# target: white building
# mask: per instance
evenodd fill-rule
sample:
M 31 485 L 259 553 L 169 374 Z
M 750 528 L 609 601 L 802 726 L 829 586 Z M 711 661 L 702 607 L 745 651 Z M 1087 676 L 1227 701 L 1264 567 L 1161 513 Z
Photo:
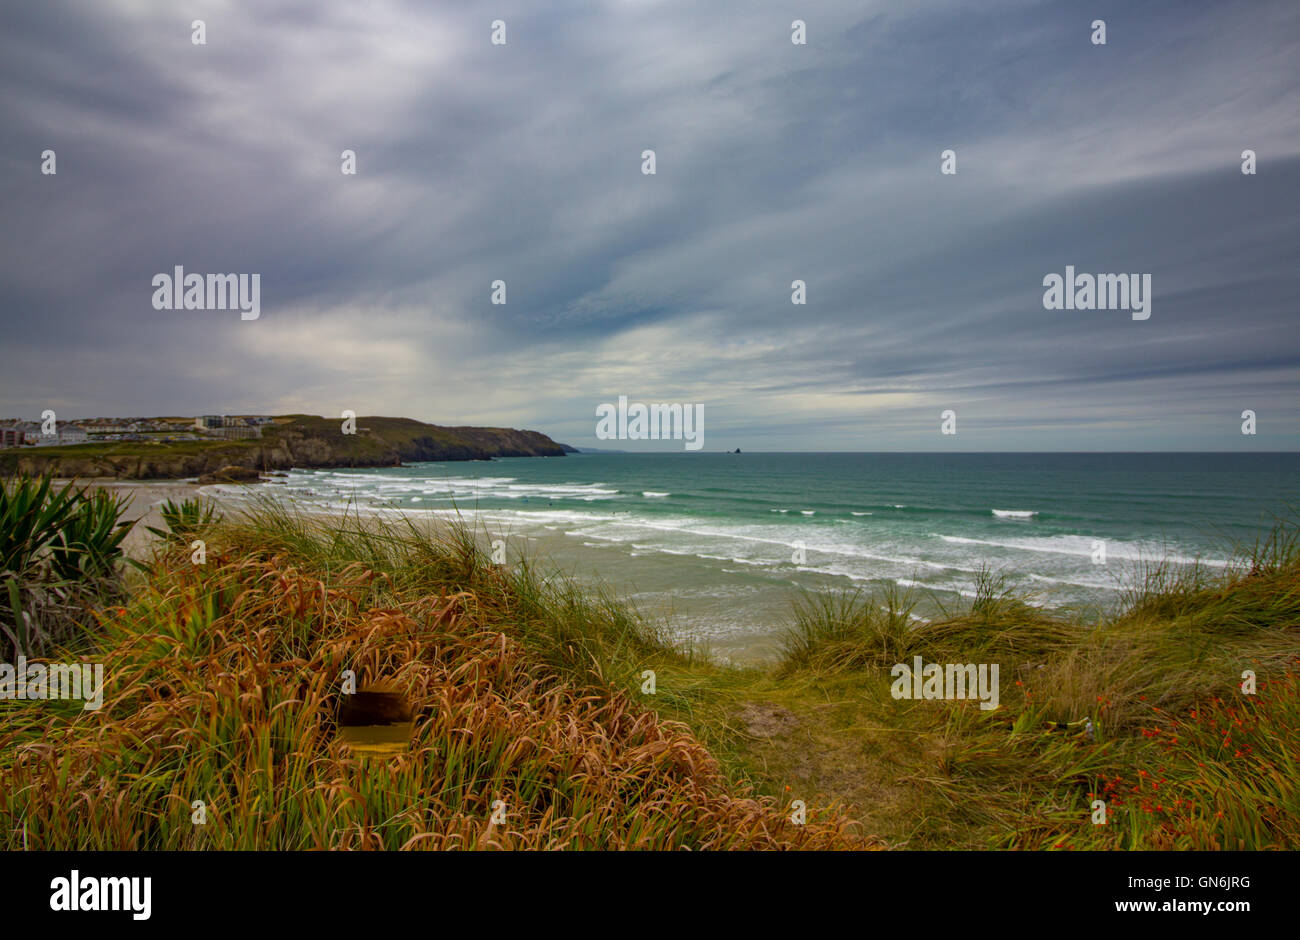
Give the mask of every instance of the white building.
M 216 436 L 229 440 L 261 438 L 261 428 L 230 426 L 217 429 L 213 432 Z

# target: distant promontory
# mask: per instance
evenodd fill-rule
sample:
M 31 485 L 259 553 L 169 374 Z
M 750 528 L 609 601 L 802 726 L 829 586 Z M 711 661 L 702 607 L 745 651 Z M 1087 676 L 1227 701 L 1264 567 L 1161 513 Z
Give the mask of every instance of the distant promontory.
M 19 446 L 0 449 L 0 471 L 38 474 L 51 470 L 59 477 L 115 477 L 125 479 L 181 478 L 195 477 L 235 466 L 262 472 L 295 468 L 380 467 L 418 461 L 486 460 L 498 457 L 565 456 L 565 448 L 540 432 L 507 428 L 438 426 L 406 418 L 363 416 L 355 418 L 355 433 L 343 433 L 343 420 L 300 414 L 271 417 L 257 427 L 255 436 L 226 439 L 119 439 L 39 446 Z

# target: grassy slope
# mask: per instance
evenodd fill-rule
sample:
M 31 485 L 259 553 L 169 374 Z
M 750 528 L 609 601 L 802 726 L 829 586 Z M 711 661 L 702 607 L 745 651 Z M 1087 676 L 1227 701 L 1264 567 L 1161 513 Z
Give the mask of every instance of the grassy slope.
M 119 693 L 108 714 L 112 731 L 56 702 L 17 711 L 0 751 L 0 811 L 28 818 L 42 845 L 407 845 L 614 846 L 869 846 L 861 832 L 912 848 L 1300 848 L 1300 702 L 1294 674 L 1300 650 L 1300 566 L 1289 531 L 1255 552 L 1255 565 L 1228 582 L 1150 571 L 1124 613 L 1092 624 L 1058 619 L 1005 596 L 990 579 L 972 609 L 918 629 L 909 622 L 907 598 L 809 598 L 798 612 L 785 661 L 770 672 L 730 670 L 671 649 L 621 605 L 542 577 L 526 565 L 495 569 L 469 534 L 436 548 L 418 533 L 343 525 L 324 535 L 311 523 L 268 507 L 255 522 L 227 524 L 210 537 L 220 554 L 198 570 L 173 553 L 104 632 Z M 413 754 L 380 768 L 338 752 L 329 723 L 332 682 L 347 663 L 362 677 L 397 676 L 427 710 Z M 889 666 L 918 654 L 930 662 L 998 662 L 1002 708 L 988 713 L 972 702 L 898 701 L 890 696 Z M 213 793 L 219 825 L 197 835 L 183 807 L 198 793 Z M 483 820 L 496 797 L 521 810 L 509 827 L 489 828 Z M 810 826 L 792 827 L 786 814 L 793 799 L 809 805 Z M 1248 667 L 1260 676 L 1258 695 L 1244 696 L 1236 687 Z M 1108 825 L 1093 825 L 1090 804 L 1098 796 L 1108 801 Z M 640 693 L 646 669 L 656 671 L 656 695 Z M 16 743 L 54 744 L 14 759 Z M 181 759 L 186 740 L 205 757 Z
M 0 738 L 0 816 L 22 821 L 32 848 L 868 848 L 841 817 L 812 813 L 806 825 L 794 825 L 784 808 L 728 778 L 686 727 L 665 721 L 600 676 L 604 656 L 672 655 L 617 608 L 541 582 L 525 569 L 510 574 L 488 564 L 470 537 L 434 544 L 409 532 L 347 526 L 327 532 L 269 507 L 257 523 L 226 525 L 209 533 L 208 563 L 196 567 L 180 545 L 161 557 L 125 607 L 106 614 L 98 641 L 112 686 L 101 713 L 79 712 L 76 703 L 2 703 L 7 720 Z M 416 732 L 408 753 L 385 758 L 355 756 L 338 742 L 334 725 L 344 669 L 355 670 L 360 688 L 380 680 L 404 693 L 417 714 Z M 206 802 L 207 824 L 190 822 L 195 799 Z M 0 846 L 18 847 L 24 834 L 0 832 Z M 498 804 L 506 818 L 490 822 Z
M 238 453 L 252 449 L 256 441 L 193 440 L 168 442 L 133 441 L 91 442 L 79 444 L 49 445 L 38 448 L 6 448 L 0 451 L 0 468 L 7 471 L 15 465 L 20 457 L 35 456 L 46 458 L 70 457 L 74 458 L 132 456 L 169 456 L 205 453 Z
M 811 599 L 802 605 L 785 661 L 775 674 L 724 679 L 702 695 L 711 712 L 701 723 L 717 729 L 744 704 L 764 706 L 768 720 L 750 720 L 759 734 L 705 738 L 772 791 L 843 800 L 866 829 L 894 844 L 922 848 L 1300 848 L 1300 699 L 1295 681 L 1300 655 L 1300 567 L 1289 535 L 1260 549 L 1255 567 L 1226 582 L 1152 572 L 1121 615 L 1088 625 L 1051 617 L 988 587 L 971 612 L 923 627 L 909 627 L 905 599 L 888 598 L 889 612 L 867 599 Z M 1001 663 L 1002 708 L 981 712 L 975 702 L 901 701 L 891 698 L 888 666 L 920 654 L 926 662 Z M 1257 695 L 1244 695 L 1238 687 L 1247 668 L 1259 676 Z M 1092 802 L 1107 801 L 1107 825 L 1092 824 Z

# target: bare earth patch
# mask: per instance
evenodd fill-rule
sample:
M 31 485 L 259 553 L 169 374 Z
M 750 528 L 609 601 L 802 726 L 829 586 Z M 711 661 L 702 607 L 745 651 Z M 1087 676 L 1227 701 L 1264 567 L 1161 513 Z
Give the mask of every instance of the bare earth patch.
M 771 738 L 788 733 L 799 725 L 799 720 L 795 713 L 781 706 L 768 703 L 746 703 L 741 709 L 738 716 L 748 734 L 755 737 Z

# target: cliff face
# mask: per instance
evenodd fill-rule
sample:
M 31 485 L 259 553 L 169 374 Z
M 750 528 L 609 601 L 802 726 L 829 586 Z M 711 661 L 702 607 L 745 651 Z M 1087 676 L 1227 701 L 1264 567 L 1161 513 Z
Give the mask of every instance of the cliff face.
M 341 421 L 297 414 L 278 419 L 276 424 L 264 427 L 262 439 L 225 442 L 200 441 L 167 443 L 126 442 L 114 444 L 8 449 L 0 451 L 0 470 L 38 474 L 52 468 L 61 477 L 113 476 L 128 479 L 195 477 L 231 465 L 266 471 L 296 468 L 393 466 L 405 462 L 440 460 L 482 460 L 497 457 L 564 456 L 564 448 L 540 432 L 501 428 L 443 427 L 403 418 L 357 417 L 355 434 L 342 434 Z

